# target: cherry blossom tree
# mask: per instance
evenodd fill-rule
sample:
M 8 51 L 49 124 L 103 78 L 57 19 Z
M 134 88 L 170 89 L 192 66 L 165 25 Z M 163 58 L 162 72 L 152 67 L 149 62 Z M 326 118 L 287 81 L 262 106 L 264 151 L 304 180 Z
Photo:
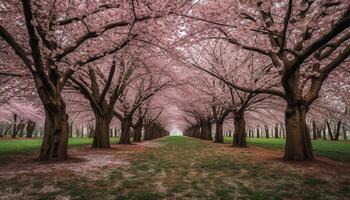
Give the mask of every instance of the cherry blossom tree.
M 348 43 L 350 20 L 350 9 L 348 1 L 297 1 L 287 0 L 285 1 L 249 1 L 245 2 L 235 1 L 209 1 L 198 3 L 197 8 L 192 10 L 192 14 L 180 14 L 192 20 L 197 20 L 196 24 L 203 23 L 207 28 L 206 34 L 207 38 L 223 39 L 240 48 L 266 57 L 280 76 L 280 86 L 275 88 L 251 88 L 231 82 L 229 86 L 247 92 L 270 94 L 278 96 L 286 101 L 285 121 L 287 133 L 284 159 L 289 160 L 302 160 L 313 159 L 311 144 L 306 124 L 306 115 L 311 105 L 318 97 L 323 83 L 331 72 L 345 62 L 350 53 L 350 47 Z M 209 7 L 214 8 L 207 12 L 203 11 Z

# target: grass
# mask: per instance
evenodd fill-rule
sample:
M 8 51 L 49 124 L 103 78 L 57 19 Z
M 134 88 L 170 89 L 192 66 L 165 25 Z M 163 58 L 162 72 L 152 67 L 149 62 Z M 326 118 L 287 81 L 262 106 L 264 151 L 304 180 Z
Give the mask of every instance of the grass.
M 7 139 L 5 140 L 0 140 L 0 155 L 18 154 L 25 153 L 30 153 L 34 151 L 38 151 L 39 150 L 41 145 L 42 139 Z M 69 138 L 69 146 L 72 147 L 77 147 L 86 145 L 90 145 L 92 142 L 92 138 Z M 115 142 L 115 138 L 111 138 L 111 142 Z
M 331 159 L 341 161 L 350 162 L 350 141 L 338 141 L 318 140 L 313 140 L 312 143 L 314 155 L 323 156 Z M 266 148 L 276 149 L 280 149 L 283 150 L 285 145 L 285 139 L 268 138 L 247 138 L 247 141 L 248 145 L 258 146 Z M 225 137 L 225 142 L 227 143 L 231 143 L 232 141 L 232 137 Z
M 59 196 L 71 199 L 117 199 L 121 200 L 186 199 L 253 199 L 258 200 L 291 199 L 350 199 L 350 174 L 324 174 L 309 172 L 302 174 L 303 170 L 291 170 L 288 165 L 276 160 L 251 160 L 254 156 L 246 152 L 223 150 L 223 145 L 186 137 L 173 136 L 163 138 L 156 141 L 160 146 L 143 151 L 135 151 L 123 157 L 130 164 L 107 169 L 97 169 L 93 173 L 103 170 L 109 170 L 106 176 L 95 179 L 90 179 L 81 175 L 75 175 L 68 170 L 57 175 L 55 171 L 14 177 L 6 179 L 0 177 L 0 191 L 10 191 L 19 193 L 25 191 L 31 191 L 25 197 L 29 199 L 54 199 Z M 44 192 L 40 189 L 44 186 L 53 186 L 56 190 Z M 249 139 L 250 146 L 254 141 Z

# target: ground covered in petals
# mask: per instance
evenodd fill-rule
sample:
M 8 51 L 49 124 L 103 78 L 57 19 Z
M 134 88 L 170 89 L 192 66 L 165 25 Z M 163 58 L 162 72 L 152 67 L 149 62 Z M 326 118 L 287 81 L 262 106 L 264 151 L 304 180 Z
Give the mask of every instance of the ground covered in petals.
M 114 145 L 110 150 L 95 150 L 85 146 L 70 148 L 70 160 L 56 163 L 43 163 L 35 161 L 36 153 L 12 155 L 11 161 L 0 163 L 0 199 L 159 199 L 350 199 L 350 164 L 323 157 L 317 157 L 316 161 L 299 163 L 282 161 L 282 154 L 281 150 L 252 146 L 245 148 L 233 148 L 227 144 L 216 144 L 186 137 L 167 137 L 153 141 L 130 145 Z

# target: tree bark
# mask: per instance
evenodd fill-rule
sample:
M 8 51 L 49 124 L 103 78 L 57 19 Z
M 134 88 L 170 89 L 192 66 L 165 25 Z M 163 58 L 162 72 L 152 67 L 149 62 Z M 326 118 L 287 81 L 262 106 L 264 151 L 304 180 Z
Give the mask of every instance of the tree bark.
M 307 131 L 306 118 L 307 109 L 301 105 L 288 105 L 286 111 L 285 115 L 286 131 L 286 139 L 284 159 L 287 160 L 313 160 L 313 155 L 311 142 L 309 132 Z
M 217 122 L 216 120 L 216 131 L 214 141 L 214 143 L 224 143 L 223 130 L 223 122 L 222 120 L 218 120 Z
M 121 134 L 120 139 L 118 143 L 119 144 L 131 144 L 131 142 L 130 137 L 131 139 L 130 133 L 131 123 L 131 119 L 125 119 L 121 121 Z
M 334 139 L 331 127 L 328 121 L 326 121 L 326 124 L 328 129 L 328 133 L 330 137 L 331 140 L 335 140 Z
M 66 105 L 61 96 L 57 96 L 54 100 L 49 101 L 43 100 L 43 97 L 41 96 L 44 104 L 45 112 L 45 119 L 44 136 L 42 142 L 41 150 L 39 159 L 43 161 L 50 160 L 59 160 L 66 159 L 68 156 L 67 152 L 69 131 L 68 124 L 68 116 L 66 112 Z
M 274 133 L 275 138 L 279 138 L 278 125 L 279 124 L 276 124 L 275 129 L 275 135 Z
M 313 139 L 316 140 L 317 138 L 317 129 L 316 122 L 313 120 L 312 124 L 313 128 Z
M 269 129 L 267 125 L 265 125 L 265 136 L 266 138 L 270 138 L 269 135 Z
M 98 113 L 95 113 L 95 132 L 93 141 L 92 146 L 92 148 L 110 148 L 110 144 L 109 131 L 110 127 L 111 117 L 106 116 Z
M 24 120 L 21 120 L 19 125 L 18 126 L 19 137 L 23 137 L 24 136 L 24 132 L 25 126 Z
M 142 133 L 143 121 L 142 119 L 139 119 L 137 123 L 135 125 L 134 135 L 133 142 L 141 142 L 142 137 Z
M 339 140 L 340 133 L 341 127 L 341 123 L 342 123 L 340 119 L 337 123 L 336 131 L 334 140 Z
M 232 146 L 237 147 L 247 147 L 246 140 L 246 131 L 244 113 L 240 114 L 235 113 L 234 118 L 234 123 L 235 131 L 233 135 L 233 141 Z
M 28 120 L 26 130 L 26 138 L 32 138 L 33 134 L 36 124 L 36 123 L 30 120 Z
M 347 132 L 344 124 L 343 127 L 343 139 L 346 140 L 347 140 Z
M 213 140 L 211 132 L 211 129 L 212 127 L 210 123 L 208 123 L 204 124 L 201 128 L 200 139 L 205 140 Z
M 72 121 L 69 125 L 69 138 L 72 138 L 73 136 L 73 123 Z

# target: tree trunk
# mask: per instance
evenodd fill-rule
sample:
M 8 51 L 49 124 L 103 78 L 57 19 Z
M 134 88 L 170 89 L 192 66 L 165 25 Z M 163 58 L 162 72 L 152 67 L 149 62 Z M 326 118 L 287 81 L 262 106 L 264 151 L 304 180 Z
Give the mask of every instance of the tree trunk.
M 316 140 L 317 138 L 317 128 L 316 123 L 313 119 L 312 125 L 313 129 L 313 139 Z
M 344 124 L 343 127 L 343 139 L 346 140 L 347 140 L 347 132 Z
M 201 129 L 200 139 L 205 140 L 213 140 L 211 132 L 211 128 L 212 128 L 210 123 L 207 123 L 203 125 Z
M 265 137 L 268 138 L 269 138 L 269 130 L 268 126 L 265 125 Z
M 42 142 L 40 155 L 39 159 L 43 161 L 50 160 L 56 160 L 66 159 L 68 156 L 67 152 L 68 142 L 69 129 L 68 124 L 68 116 L 66 112 L 66 104 L 60 96 L 50 102 L 43 101 L 45 110 L 45 119 L 44 136 Z
M 280 129 L 282 133 L 283 138 L 286 138 L 285 129 L 285 125 L 284 127 L 283 123 L 281 123 Z
M 279 138 L 278 125 L 279 124 L 276 124 L 275 129 L 275 138 Z
M 95 132 L 93 141 L 92 146 L 92 148 L 110 148 L 109 127 L 110 128 L 111 117 L 106 116 L 98 113 L 95 113 Z
M 237 147 L 247 147 L 246 140 L 246 135 L 244 113 L 240 114 L 235 114 L 234 117 L 234 123 L 235 131 L 233 137 L 233 141 L 232 146 Z
M 323 140 L 327 140 L 326 132 L 326 128 L 324 127 L 322 131 L 322 136 Z
M 18 129 L 19 137 L 23 137 L 24 136 L 24 132 L 25 126 L 24 120 L 21 120 L 19 126 L 18 124 Z
M 260 138 L 260 131 L 258 126 L 257 129 L 257 138 Z
M 124 119 L 123 121 L 122 119 L 121 126 L 121 134 L 120 139 L 118 143 L 119 144 L 131 144 L 130 136 L 131 120 L 132 119 Z
M 142 119 L 138 119 L 140 120 L 136 123 L 135 127 L 134 134 L 133 142 L 141 142 L 142 137 L 142 133 L 143 121 Z
M 224 143 L 223 130 L 223 120 L 220 120 L 216 121 L 216 130 L 214 142 L 217 143 Z
M 73 123 L 72 121 L 69 125 L 69 138 L 72 138 L 73 136 Z
M 286 139 L 284 159 L 287 160 L 313 160 L 313 155 L 311 142 L 309 132 L 307 131 L 306 118 L 307 109 L 301 105 L 300 106 L 296 105 L 288 105 L 286 111 L 285 115 L 286 131 Z
M 16 138 L 17 135 L 19 130 L 17 123 L 17 114 L 15 114 L 13 115 L 14 121 L 12 131 L 11 138 Z
M 33 134 L 36 124 L 36 123 L 30 120 L 28 120 L 26 130 L 26 138 L 32 138 Z
M 328 129 L 328 133 L 330 137 L 331 140 L 335 140 L 334 139 L 331 127 L 328 121 L 326 121 L 326 124 Z
M 341 127 L 341 123 L 342 123 L 340 119 L 337 123 L 336 131 L 334 140 L 339 140 L 340 133 Z

